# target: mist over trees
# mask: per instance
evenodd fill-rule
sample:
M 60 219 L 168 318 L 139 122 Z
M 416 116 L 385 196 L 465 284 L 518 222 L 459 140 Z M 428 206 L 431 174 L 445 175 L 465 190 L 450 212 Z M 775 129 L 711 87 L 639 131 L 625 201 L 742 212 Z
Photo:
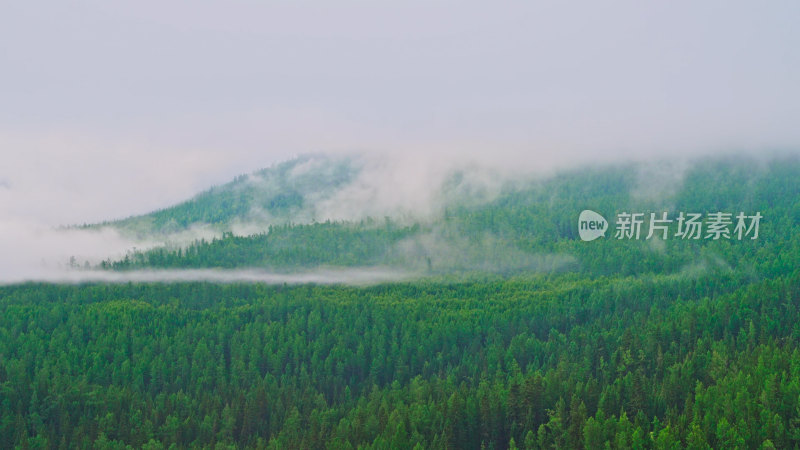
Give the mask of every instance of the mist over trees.
M 294 270 L 327 267 L 386 266 L 431 275 L 472 272 L 509 274 L 529 272 L 577 271 L 589 275 L 672 273 L 716 266 L 768 271 L 771 275 L 782 268 L 755 267 L 751 253 L 782 253 L 786 244 L 798 245 L 792 230 L 798 217 L 800 162 L 796 157 L 759 161 L 748 158 L 719 158 L 697 161 L 676 178 L 667 166 L 662 174 L 654 174 L 652 166 L 629 164 L 569 170 L 548 178 L 506 184 L 490 201 L 474 203 L 469 196 L 451 195 L 438 215 L 414 221 L 389 217 L 303 223 L 274 224 L 258 234 L 243 236 L 227 232 L 216 238 L 198 240 L 186 246 L 166 246 L 130 253 L 121 260 L 106 259 L 99 267 L 120 270 L 151 268 L 260 268 L 272 270 Z M 728 213 L 732 222 L 738 213 L 761 214 L 760 239 L 737 238 L 733 222 L 727 227 L 728 239 L 707 239 L 705 228 L 700 239 L 688 239 L 677 235 L 679 214 L 701 214 L 706 228 L 711 214 Z M 646 219 L 639 239 L 617 239 L 612 232 L 591 244 L 578 240 L 577 215 L 586 208 L 601 213 L 614 227 L 614 218 L 621 213 L 641 213 Z M 660 232 L 647 239 L 650 213 L 669 217 L 665 240 Z M 446 180 L 442 195 L 460 190 L 466 182 L 457 173 Z M 164 210 L 158 213 L 180 215 L 180 210 Z
M 569 171 L 524 185 L 507 186 L 486 202 L 453 202 L 432 220 L 413 221 L 383 218 L 273 225 L 267 232 L 244 237 L 230 233 L 183 247 L 154 248 L 102 263 L 112 273 L 159 268 L 258 268 L 289 272 L 326 267 L 378 266 L 415 271 L 417 279 L 368 286 L 197 282 L 175 283 L 88 283 L 69 285 L 34 283 L 0 286 L 0 447 L 186 448 L 191 447 L 250 448 L 790 448 L 800 445 L 800 208 L 800 162 L 793 157 L 757 163 L 747 159 L 709 159 L 691 166 L 675 181 L 623 165 Z M 699 213 L 707 227 L 714 212 L 762 214 L 758 238 L 686 239 L 676 236 L 678 223 L 669 223 L 667 239 L 647 238 L 647 220 L 640 239 L 617 239 L 612 232 L 590 243 L 578 239 L 578 213 L 585 208 L 598 212 L 612 224 L 622 212 Z M 185 213 L 182 209 L 160 211 L 166 222 Z

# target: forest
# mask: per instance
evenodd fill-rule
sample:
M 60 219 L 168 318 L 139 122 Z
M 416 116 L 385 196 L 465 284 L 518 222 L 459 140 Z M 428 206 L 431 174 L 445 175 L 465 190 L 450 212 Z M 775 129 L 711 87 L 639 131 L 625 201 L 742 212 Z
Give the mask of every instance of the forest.
M 453 202 L 434 220 L 414 222 L 392 218 L 276 224 L 259 234 L 241 237 L 230 232 L 183 247 L 166 245 L 101 262 L 100 269 L 120 271 L 167 268 L 263 268 L 273 270 L 381 266 L 418 273 L 414 280 L 358 286 L 348 285 L 233 283 L 29 283 L 0 286 L 0 448 L 328 448 L 332 449 L 747 448 L 800 448 L 800 161 L 793 157 L 763 162 L 734 158 L 699 161 L 687 170 L 677 188 L 645 196 L 636 193 L 643 185 L 631 165 L 577 169 L 505 191 L 488 203 Z M 669 226 L 670 239 L 578 239 L 577 217 L 583 208 L 597 211 L 610 220 L 623 211 L 759 213 L 764 216 L 757 239 L 675 239 L 676 223 Z M 165 223 L 184 214 L 180 208 L 158 212 Z M 207 193 L 203 204 L 217 205 Z

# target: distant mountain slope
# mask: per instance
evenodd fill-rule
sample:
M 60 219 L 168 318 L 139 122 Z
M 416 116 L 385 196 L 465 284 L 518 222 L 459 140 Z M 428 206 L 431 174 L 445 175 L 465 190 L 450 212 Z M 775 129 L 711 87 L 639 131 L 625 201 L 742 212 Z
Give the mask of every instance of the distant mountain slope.
M 116 228 L 127 234 L 140 238 L 155 236 L 167 236 L 187 230 L 194 226 L 209 226 L 220 233 L 231 229 L 232 225 L 239 223 L 252 223 L 275 224 L 291 222 L 304 222 L 313 220 L 313 205 L 317 202 L 329 198 L 354 179 L 360 170 L 359 162 L 351 157 L 338 157 L 318 154 L 302 156 L 250 174 L 239 176 L 229 183 L 211 188 L 180 204 L 144 215 L 131 217 L 123 220 L 101 224 Z
M 744 158 L 721 158 L 696 162 L 668 188 L 658 185 L 658 175 L 631 164 L 567 171 L 546 180 L 532 180 L 525 186 L 508 187 L 492 200 L 473 204 L 454 201 L 435 219 L 418 223 L 397 222 L 390 218 L 271 226 L 267 231 L 250 236 L 225 235 L 210 241 L 200 240 L 186 248 L 165 247 L 130 254 L 122 261 L 105 261 L 105 268 L 123 269 L 157 267 L 259 267 L 277 270 L 334 266 L 384 265 L 430 273 L 576 270 L 596 275 L 665 273 L 688 274 L 698 270 L 745 270 L 756 276 L 766 273 L 790 273 L 800 256 L 800 160 L 788 157 L 766 163 Z M 759 239 L 683 239 L 676 237 L 678 214 L 702 213 L 707 228 L 711 213 L 749 214 L 762 214 Z M 644 213 L 645 219 L 639 239 L 616 239 L 610 230 L 604 239 L 583 243 L 578 237 L 577 216 L 584 208 L 598 211 L 613 225 L 619 213 Z M 647 238 L 650 213 L 666 212 L 671 219 L 666 240 Z M 226 210 L 220 217 L 234 217 L 236 212 Z M 758 257 L 781 254 L 781 259 Z M 170 210 L 171 219 L 181 210 Z

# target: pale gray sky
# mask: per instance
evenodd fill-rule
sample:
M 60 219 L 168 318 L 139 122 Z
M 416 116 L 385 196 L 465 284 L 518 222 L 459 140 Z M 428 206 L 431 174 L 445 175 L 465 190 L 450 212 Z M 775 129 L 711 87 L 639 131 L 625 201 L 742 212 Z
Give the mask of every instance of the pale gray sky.
M 650 157 L 734 149 L 797 148 L 800 144 L 800 3 L 794 1 L 546 2 L 385 1 L 293 2 L 241 1 L 212 2 L 138 1 L 5 1 L 0 7 L 0 222 L 55 224 L 102 220 L 144 212 L 174 203 L 209 185 L 299 153 L 356 149 L 410 154 L 487 155 L 533 166 L 592 157 Z

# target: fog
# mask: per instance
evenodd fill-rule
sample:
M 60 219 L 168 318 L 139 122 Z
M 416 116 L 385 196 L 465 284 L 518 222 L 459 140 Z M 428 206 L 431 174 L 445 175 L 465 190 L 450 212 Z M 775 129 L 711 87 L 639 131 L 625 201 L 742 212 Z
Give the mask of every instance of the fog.
M 121 272 L 94 270 L 63 270 L 55 269 L 41 270 L 14 278 L 1 278 L 0 284 L 16 283 L 24 281 L 72 284 L 89 283 L 167 282 L 189 282 L 198 281 L 220 283 L 312 284 L 334 284 L 367 285 L 408 280 L 419 277 L 419 273 L 405 272 L 401 270 L 375 267 L 340 269 L 336 268 L 288 273 L 277 273 L 254 269 L 250 270 L 239 269 L 235 270 L 208 269 L 154 270 L 141 270 Z
M 635 2 L 567 4 L 519 2 L 497 5 L 484 2 L 306 2 L 301 5 L 243 1 L 186 5 L 174 1 L 10 3 L 0 9 L 0 279 L 15 280 L 56 272 L 74 256 L 79 263 L 124 255 L 129 248 L 158 244 L 132 241 L 111 230 L 87 232 L 57 230 L 59 226 L 118 219 L 170 206 L 216 184 L 300 154 L 312 152 L 372 155 L 358 180 L 317 205 L 319 218 L 352 219 L 367 216 L 436 214 L 442 203 L 435 191 L 454 170 L 464 171 L 478 200 L 491 199 L 503 183 L 572 166 L 625 161 L 652 162 L 637 194 L 649 200 L 679 186 L 685 158 L 735 151 L 751 154 L 800 148 L 800 53 L 799 4 L 788 0 L 761 4 L 739 1 L 646 3 Z M 239 232 L 257 231 L 262 224 L 242 223 Z

